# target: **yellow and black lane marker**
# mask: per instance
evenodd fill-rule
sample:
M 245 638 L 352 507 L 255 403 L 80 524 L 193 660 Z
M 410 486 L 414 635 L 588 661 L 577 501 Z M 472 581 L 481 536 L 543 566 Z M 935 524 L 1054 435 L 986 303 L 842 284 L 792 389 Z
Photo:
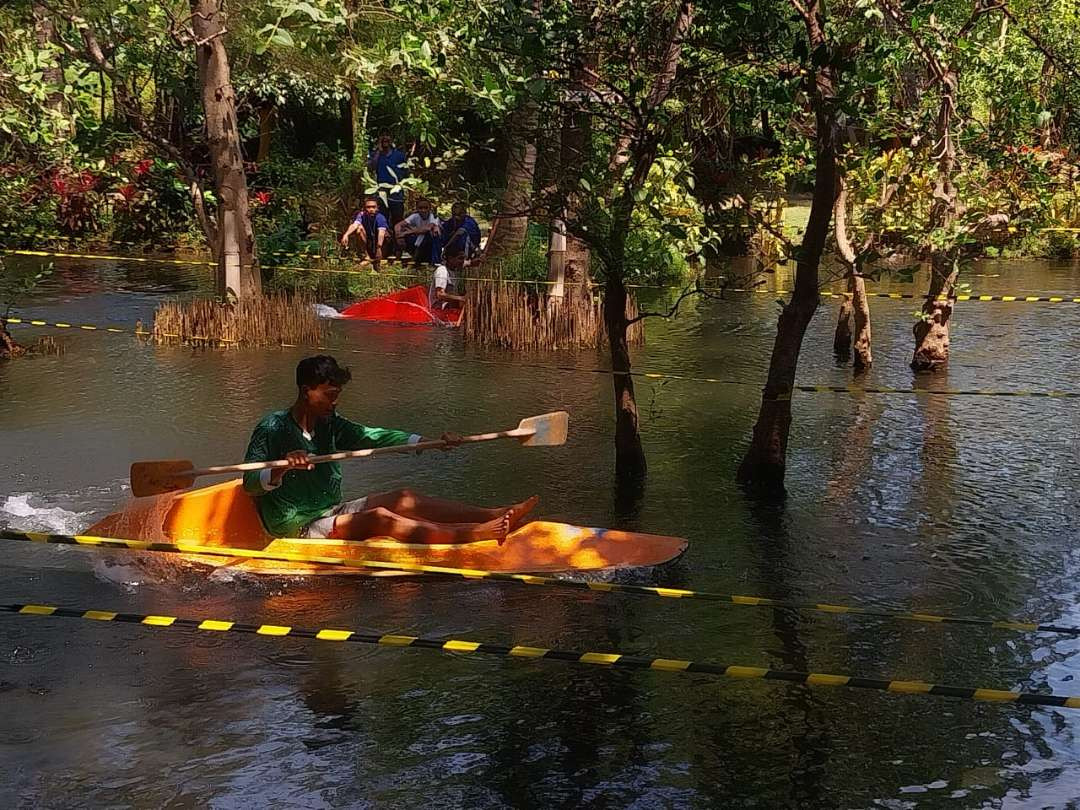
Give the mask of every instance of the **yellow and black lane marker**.
M 45 257 L 67 258 L 148 263 L 217 267 L 217 262 L 197 260 L 191 260 L 155 257 L 100 254 L 12 249 L 0 249 L 0 254 Z
M 37 319 L 27 319 L 19 317 L 10 317 L 6 319 L 6 323 L 10 324 L 69 329 L 88 331 L 99 331 L 124 334 L 147 335 L 151 333 L 139 330 L 108 326 L 101 326 L 89 324 L 75 324 L 64 322 L 53 322 Z
M 461 639 L 429 638 L 397 634 L 379 634 L 340 628 L 307 628 L 289 625 L 243 623 L 229 620 L 187 618 L 167 615 L 141 614 L 24 603 L 0 603 L 0 612 L 25 616 L 66 618 L 139 625 L 157 629 L 250 634 L 276 638 L 291 637 L 343 643 L 375 645 L 397 648 L 416 648 L 466 654 L 480 654 L 498 657 L 561 662 L 613 668 L 713 675 L 735 679 L 759 679 L 819 686 L 847 687 L 911 695 L 930 695 L 979 701 L 1079 709 L 1080 697 L 1076 696 L 933 684 L 921 681 L 893 680 L 821 673 L 799 672 L 680 659 L 639 656 L 612 652 L 588 652 L 522 645 L 508 645 Z
M 923 396 L 943 395 L 960 396 L 993 397 L 1076 398 L 1080 398 L 1080 392 L 1052 390 L 1046 391 L 1021 390 L 1003 391 L 980 389 L 927 389 L 855 386 L 806 385 L 795 385 L 792 390 L 800 392 L 817 393 L 880 394 L 905 394 Z
M 987 302 L 1046 303 L 1080 303 L 1080 296 L 1065 295 L 1061 296 L 1011 295 L 993 295 L 973 293 L 956 295 L 954 300 L 964 302 L 972 301 Z M 925 300 L 929 296 L 920 294 L 908 293 L 874 292 L 867 292 L 866 296 L 872 298 L 884 298 L 898 300 Z M 851 292 L 841 292 L 821 291 L 819 296 L 827 298 L 851 298 Z M 794 293 L 790 290 L 775 290 L 772 294 L 780 295 Z M 949 303 L 944 299 L 938 299 L 937 303 Z M 733 290 L 737 292 L 744 292 L 747 290 Z
M 257 550 L 86 536 L 16 531 L 3 528 L 0 538 L 56 545 L 75 545 L 110 549 L 181 554 L 198 554 L 231 558 L 300 563 L 358 569 L 400 571 L 464 579 L 470 581 L 487 580 L 582 591 L 644 595 L 665 598 L 699 600 L 734 605 L 810 611 L 836 615 L 862 616 L 907 622 L 962 625 L 1018 632 L 1040 632 L 1080 635 L 1080 628 L 1024 620 L 945 616 L 921 612 L 898 612 L 855 606 L 773 599 L 765 597 L 730 594 L 665 587 L 625 584 L 536 575 L 499 572 L 412 563 L 307 555 L 289 552 L 266 552 Z
M 77 324 L 65 322 L 53 322 L 37 319 L 27 319 L 19 317 L 10 317 L 5 319 L 8 324 L 88 331 L 95 331 L 134 335 L 138 337 L 149 337 L 154 336 L 224 344 L 234 344 L 240 342 L 236 340 L 162 332 L 156 333 L 135 327 L 131 329 L 109 326 L 102 326 L 90 324 Z

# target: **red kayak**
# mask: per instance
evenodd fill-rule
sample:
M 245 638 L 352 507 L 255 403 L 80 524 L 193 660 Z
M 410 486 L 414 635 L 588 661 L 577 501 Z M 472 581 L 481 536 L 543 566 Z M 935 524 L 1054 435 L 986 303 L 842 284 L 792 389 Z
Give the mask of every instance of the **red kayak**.
M 460 308 L 446 308 L 432 309 L 429 305 L 427 288 L 419 285 L 401 291 L 355 303 L 341 311 L 341 318 L 371 321 L 416 324 L 441 324 L 456 325 L 461 317 Z

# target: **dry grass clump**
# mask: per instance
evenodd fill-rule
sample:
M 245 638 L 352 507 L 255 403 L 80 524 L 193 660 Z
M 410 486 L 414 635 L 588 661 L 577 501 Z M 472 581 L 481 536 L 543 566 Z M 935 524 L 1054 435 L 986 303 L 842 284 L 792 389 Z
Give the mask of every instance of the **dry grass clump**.
M 473 285 L 468 293 L 461 321 L 465 339 L 481 346 L 520 350 L 546 350 L 602 347 L 607 340 L 602 300 L 589 292 L 569 287 L 566 296 L 560 301 L 553 300 L 546 291 L 529 285 L 494 282 Z M 628 339 L 632 346 L 644 343 L 644 331 L 640 321 L 628 329 Z M 638 313 L 636 299 L 630 295 L 627 304 L 627 318 L 635 318 Z
M 29 346 L 29 351 L 36 354 L 56 356 L 64 354 L 66 349 L 64 344 L 52 336 L 43 336 Z
M 155 310 L 151 338 L 159 342 L 195 345 L 226 345 L 259 346 L 290 344 L 318 345 L 322 341 L 323 327 L 315 312 L 313 299 L 306 295 L 276 294 L 243 299 L 234 303 L 224 303 L 216 300 L 198 299 L 186 302 L 172 301 L 163 303 Z

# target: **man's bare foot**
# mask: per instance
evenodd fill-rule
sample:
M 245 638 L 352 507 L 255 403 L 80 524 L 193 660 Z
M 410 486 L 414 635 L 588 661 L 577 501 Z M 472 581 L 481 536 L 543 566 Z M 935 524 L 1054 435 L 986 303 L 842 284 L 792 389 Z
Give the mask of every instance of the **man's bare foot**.
M 535 508 L 539 501 L 539 497 L 535 495 L 526 500 L 511 506 L 508 512 L 509 518 L 509 531 L 514 531 L 523 523 L 525 516 Z
M 510 520 L 511 512 L 507 512 L 499 517 L 482 523 L 475 524 L 466 531 L 470 541 L 496 540 L 501 546 L 510 530 Z

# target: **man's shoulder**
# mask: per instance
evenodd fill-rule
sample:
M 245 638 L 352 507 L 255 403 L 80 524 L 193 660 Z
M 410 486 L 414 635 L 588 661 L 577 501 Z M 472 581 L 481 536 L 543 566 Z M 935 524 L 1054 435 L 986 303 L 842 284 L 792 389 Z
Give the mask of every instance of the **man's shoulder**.
M 274 431 L 282 429 L 286 426 L 289 411 L 286 409 L 268 413 L 262 417 L 256 425 L 256 429 Z

